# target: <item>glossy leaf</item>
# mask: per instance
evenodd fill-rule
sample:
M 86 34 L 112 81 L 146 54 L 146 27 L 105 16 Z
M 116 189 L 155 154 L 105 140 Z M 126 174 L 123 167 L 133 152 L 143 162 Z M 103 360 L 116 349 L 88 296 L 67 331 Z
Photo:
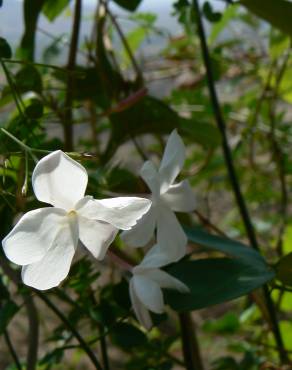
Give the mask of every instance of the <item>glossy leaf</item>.
M 249 265 L 238 260 L 226 258 L 206 259 L 187 261 L 182 261 L 167 268 L 167 272 L 174 276 L 186 284 L 190 289 L 190 294 L 183 294 L 173 291 L 165 291 L 166 302 L 176 311 L 187 311 L 199 309 L 217 304 L 243 296 L 253 291 L 274 278 L 274 272 L 267 266 L 259 265 L 258 268 Z
M 250 265 L 259 266 L 265 266 L 266 264 L 264 258 L 256 251 L 250 247 L 240 242 L 234 240 L 221 237 L 216 235 L 210 234 L 205 231 L 201 228 L 197 227 L 184 227 L 187 234 L 189 241 L 208 249 L 215 250 L 223 253 L 231 257 L 237 258 L 246 263 Z

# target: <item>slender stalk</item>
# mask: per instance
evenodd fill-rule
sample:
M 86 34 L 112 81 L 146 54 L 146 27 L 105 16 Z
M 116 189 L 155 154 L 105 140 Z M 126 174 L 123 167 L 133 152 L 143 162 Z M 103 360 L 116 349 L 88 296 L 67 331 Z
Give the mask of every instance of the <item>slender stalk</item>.
M 25 298 L 24 303 L 28 316 L 29 325 L 28 342 L 27 362 L 27 366 L 26 370 L 35 370 L 37 365 L 38 342 L 39 334 L 39 324 L 37 312 L 33 299 L 31 296 L 28 297 L 23 294 L 24 298 Z M 4 258 L 5 257 L 0 257 L 0 265 L 4 272 L 13 282 L 17 287 L 19 284 L 19 277 L 16 271 L 11 268 Z
M 99 370 L 103 370 L 103 369 L 100 364 L 95 355 L 91 349 L 79 333 L 71 323 L 61 311 L 46 297 L 46 295 L 38 291 L 35 291 L 39 298 L 44 301 L 49 308 L 55 313 L 68 328 L 72 333 L 78 341 L 83 350 L 85 351 L 95 367 L 95 369 Z
M 111 12 L 106 4 L 105 5 L 106 11 L 110 18 L 120 38 L 129 57 L 136 74 L 137 81 L 141 83 L 142 85 L 143 79 L 143 75 L 141 70 L 137 62 L 129 44 L 124 34 L 122 29 L 116 19 L 116 18 Z
M 218 128 L 221 134 L 223 152 L 230 180 L 238 207 L 251 245 L 254 249 L 259 251 L 259 247 L 256 236 L 246 204 L 240 188 L 233 160 L 226 133 L 226 125 L 221 110 L 215 86 L 215 82 L 212 69 L 208 46 L 207 45 L 205 32 L 201 16 L 198 0 L 193 0 L 194 9 L 196 13 L 196 17 L 203 58 L 206 70 L 207 83 L 215 117 Z M 288 358 L 279 327 L 273 301 L 272 300 L 267 285 L 263 287 L 266 304 L 269 312 L 273 332 L 279 353 L 280 359 L 283 363 L 288 363 Z
M 39 327 L 38 312 L 34 302 L 33 297 L 30 296 L 25 299 L 25 306 L 27 313 L 29 326 L 28 347 L 26 367 L 26 370 L 35 370 L 37 366 L 37 361 L 39 337 Z
M 181 331 L 182 344 L 184 360 L 186 370 L 204 370 L 203 363 L 201 357 L 200 351 L 193 322 L 192 321 L 190 313 L 180 313 L 179 316 Z
M 4 333 L 4 339 L 6 343 L 10 353 L 15 363 L 17 370 L 22 370 L 22 367 L 19 359 L 11 341 L 8 331 L 5 328 L 3 335 Z
M 82 10 L 82 0 L 76 0 L 75 3 L 74 16 L 72 30 L 67 66 L 68 75 L 67 78 L 67 86 L 65 100 L 65 104 L 64 117 L 63 121 L 64 129 L 65 151 L 73 151 L 73 115 L 72 111 L 73 101 L 73 96 L 75 81 L 75 77 L 73 73 L 76 63 L 76 59 L 78 48 L 78 43 L 80 30 Z

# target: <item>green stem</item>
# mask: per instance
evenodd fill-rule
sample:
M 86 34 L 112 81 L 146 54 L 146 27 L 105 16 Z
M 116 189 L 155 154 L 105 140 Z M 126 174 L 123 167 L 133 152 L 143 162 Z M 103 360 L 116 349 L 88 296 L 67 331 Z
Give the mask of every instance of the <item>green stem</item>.
M 227 137 L 226 130 L 226 125 L 221 110 L 215 86 L 215 82 L 212 69 L 210 56 L 200 10 L 198 0 L 193 0 L 194 9 L 196 13 L 196 17 L 203 58 L 206 70 L 207 82 L 217 126 L 221 134 L 223 152 L 230 180 L 238 207 L 251 245 L 255 250 L 259 251 L 259 247 L 254 229 L 251 220 L 245 201 L 240 188 Z M 279 327 L 273 301 L 272 300 L 267 285 L 263 287 L 265 299 L 271 322 L 274 335 L 280 358 L 283 363 L 288 363 L 288 358 Z

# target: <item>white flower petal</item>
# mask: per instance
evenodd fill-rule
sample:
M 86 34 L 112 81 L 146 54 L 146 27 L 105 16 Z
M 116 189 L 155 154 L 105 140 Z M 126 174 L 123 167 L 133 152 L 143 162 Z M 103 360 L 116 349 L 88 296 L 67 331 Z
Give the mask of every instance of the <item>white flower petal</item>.
M 147 185 L 151 191 L 154 196 L 158 196 L 160 192 L 160 184 L 159 175 L 155 166 L 151 161 L 146 161 L 143 165 L 140 171 L 140 175 Z
M 148 212 L 151 206 L 151 201 L 145 198 L 131 197 L 121 197 L 99 200 L 95 200 L 89 197 L 84 197 L 76 206 L 76 210 L 84 217 L 91 219 L 103 221 L 111 224 L 119 229 L 127 230 L 134 226 L 143 215 Z
M 169 274 L 162 270 L 156 269 L 154 269 L 149 271 L 149 276 L 151 276 L 151 279 L 155 281 L 161 288 L 165 288 L 172 289 L 176 290 L 182 293 L 186 293 L 190 292 L 190 289 L 182 282 Z
M 37 164 L 33 172 L 32 181 L 34 192 L 38 200 L 51 204 L 69 211 L 74 208 L 75 204 L 83 197 L 87 186 L 88 177 L 85 168 L 77 162 L 72 159 L 60 150 L 58 150 L 42 158 Z
M 4 251 L 8 259 L 19 265 L 26 265 L 40 260 L 51 246 L 65 218 L 66 213 L 63 210 L 51 207 L 47 207 L 28 212 L 24 214 L 12 230 L 4 239 L 2 243 Z
M 169 188 L 165 193 L 161 195 L 161 197 L 173 211 L 178 212 L 189 212 L 193 211 L 196 207 L 196 202 L 194 194 L 190 185 L 188 181 L 185 180 L 177 184 L 173 185 L 172 184 Z
M 69 223 L 66 223 L 61 229 L 56 237 L 52 246 L 41 260 L 23 267 L 22 272 L 22 279 L 25 284 L 40 290 L 46 290 L 58 286 L 62 280 L 66 278 L 68 274 L 78 241 L 78 233 L 70 227 Z
M 164 304 L 162 291 L 157 283 L 142 275 L 138 274 L 134 274 L 132 280 L 133 278 L 133 286 L 137 297 L 143 305 L 151 311 L 160 314 L 164 311 Z
M 137 223 L 137 224 L 130 229 L 122 232 L 121 235 L 122 240 L 128 245 L 132 247 L 142 247 L 146 245 L 151 239 L 153 237 L 156 224 L 156 211 L 153 205 L 150 209 Z
M 181 170 L 183 166 L 185 159 L 185 147 L 183 142 L 181 138 L 178 134 L 176 130 L 174 130 L 169 137 L 164 153 L 161 163 L 159 171 L 160 177 L 160 194 L 164 193 L 174 181 L 177 176 Z
M 103 259 L 106 253 L 108 248 L 115 238 L 118 232 L 118 229 L 111 225 L 107 223 L 88 219 L 79 215 L 78 219 L 79 223 L 79 237 L 81 241 L 88 250 L 92 253 L 95 258 L 99 259 Z
M 158 244 L 156 244 L 149 250 L 139 265 L 134 267 L 133 272 L 138 271 L 144 271 L 149 269 L 158 268 L 164 266 L 173 262 L 169 257 L 169 256 L 168 252 L 167 254 L 165 249 L 161 248 Z
M 149 312 L 145 307 L 139 300 L 135 292 L 135 290 L 133 284 L 133 279 L 131 279 L 129 285 L 130 296 L 133 308 L 137 318 L 142 325 L 148 330 L 150 330 L 153 325 L 150 313 Z
M 186 254 L 187 238 L 183 229 L 182 228 L 175 215 L 169 208 L 165 206 L 161 206 L 158 210 L 159 210 L 157 217 L 157 243 L 160 247 L 163 252 L 165 252 L 168 257 L 170 262 L 175 262 L 182 258 Z

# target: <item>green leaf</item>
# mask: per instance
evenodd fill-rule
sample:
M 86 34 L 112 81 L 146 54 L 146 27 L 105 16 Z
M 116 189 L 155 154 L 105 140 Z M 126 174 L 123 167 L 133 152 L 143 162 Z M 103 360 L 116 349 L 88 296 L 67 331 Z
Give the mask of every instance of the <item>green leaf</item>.
M 232 312 L 228 312 L 218 319 L 211 319 L 206 321 L 203 325 L 203 330 L 207 332 L 219 333 L 224 334 L 232 334 L 238 331 L 240 327 L 240 324 L 238 315 Z
M 42 90 L 42 78 L 40 74 L 36 68 L 31 65 L 27 65 L 18 71 L 15 77 L 15 82 L 19 91 L 22 93 L 32 91 L 40 93 Z
M 31 119 L 39 119 L 43 116 L 44 108 L 43 104 L 42 103 L 39 99 L 34 98 L 30 100 L 28 105 L 26 106 L 25 111 L 26 116 Z
M 221 141 L 220 133 L 217 128 L 213 125 L 207 122 L 203 122 L 192 119 L 185 119 L 181 118 L 180 121 L 181 132 L 195 142 L 201 145 L 206 148 L 215 148 L 219 146 Z
M 281 281 L 284 285 L 292 286 L 292 253 L 288 253 L 290 254 L 286 255 L 280 259 L 276 266 L 276 278 Z
M 130 351 L 138 347 L 144 347 L 147 343 L 147 338 L 145 334 L 140 330 L 132 325 L 125 323 L 120 323 L 116 325 L 115 324 L 114 328 L 111 333 L 111 338 L 114 344 L 126 351 Z
M 114 0 L 114 2 L 123 8 L 129 11 L 135 11 L 138 7 L 142 0 Z
M 292 24 L 291 20 L 292 14 L 292 2 L 285 0 L 242 0 L 239 2 L 249 10 L 261 18 L 268 22 L 273 26 L 279 29 L 283 32 L 288 34 L 288 35 L 292 36 Z
M 0 308 L 0 336 L 6 328 L 10 321 L 17 312 L 18 312 L 19 308 L 13 301 L 9 300 L 1 307 Z
M 70 2 L 70 0 L 46 0 L 42 10 L 45 15 L 51 22 L 55 20 L 69 4 Z
M 234 257 L 250 265 L 257 266 L 266 266 L 266 263 L 264 259 L 258 252 L 246 245 L 240 242 L 214 235 L 208 233 L 201 228 L 197 227 L 184 227 L 184 228 L 189 240 L 190 241 L 196 244 L 204 247 L 208 249 L 219 251 L 229 256 Z
M 225 29 L 229 22 L 233 20 L 236 16 L 239 6 L 234 4 L 229 6 L 228 7 L 224 13 L 220 21 L 213 25 L 209 36 L 208 41 L 210 45 L 214 43 L 217 39 L 223 30 Z
M 105 153 L 103 157 L 109 158 L 121 144 L 133 137 L 149 133 L 158 134 L 169 134 L 174 128 L 178 128 L 181 134 L 185 134 L 194 142 L 207 147 L 217 146 L 220 142 L 220 137 L 217 128 L 206 123 L 197 122 L 193 119 L 188 119 L 182 118 L 168 105 L 161 100 L 150 96 L 146 96 L 125 110 L 110 115 L 112 127 L 112 135 Z
M 222 14 L 219 12 L 214 11 L 213 7 L 210 3 L 209 1 L 205 1 L 204 5 L 203 6 L 203 13 L 207 19 L 211 22 L 216 22 L 220 21 Z
M 126 36 L 127 41 L 130 48 L 133 53 L 135 53 L 139 47 L 146 37 L 147 35 L 148 30 L 144 27 L 138 27 L 128 33 Z M 130 62 L 130 58 L 128 53 L 125 47 L 124 47 L 121 54 L 122 54 L 123 66 L 125 67 L 129 66 Z
M 267 266 L 259 265 L 258 268 L 249 265 L 238 260 L 234 260 L 226 258 L 206 259 L 187 261 L 182 261 L 167 268 L 167 272 L 174 276 L 186 284 L 190 289 L 190 294 L 183 294 L 169 290 L 165 291 L 165 297 L 166 301 L 175 311 L 187 311 L 199 309 L 217 304 L 243 296 L 253 291 L 274 278 L 274 272 Z
M 0 58 L 11 58 L 12 56 L 12 51 L 9 44 L 7 42 L 4 38 L 0 37 Z
M 36 30 L 38 19 L 45 1 L 46 0 L 24 0 L 23 6 L 24 26 L 24 33 L 21 40 L 19 52 L 21 57 L 24 59 L 32 61 L 34 60 L 35 44 Z

